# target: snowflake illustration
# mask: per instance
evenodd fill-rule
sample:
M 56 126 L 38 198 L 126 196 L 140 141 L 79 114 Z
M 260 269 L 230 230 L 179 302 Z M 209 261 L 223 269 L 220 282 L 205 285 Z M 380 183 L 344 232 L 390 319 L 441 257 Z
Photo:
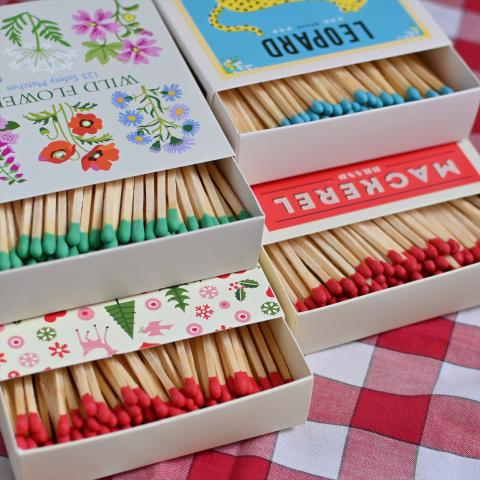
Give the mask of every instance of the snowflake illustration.
M 65 357 L 63 356 L 70 353 L 68 349 L 68 345 L 66 344 L 62 344 L 62 346 L 59 342 L 55 342 L 54 346 L 48 347 L 51 352 L 51 356 L 57 356 L 57 355 L 61 358 Z
M 7 363 L 6 353 L 5 355 L 5 353 L 0 353 L 0 363 Z
M 216 297 L 219 293 L 218 288 L 217 288 L 213 286 L 207 285 L 202 287 L 199 291 L 200 296 L 203 298 L 208 299 L 212 299 Z
M 277 315 L 280 311 L 280 306 L 275 302 L 271 301 L 267 301 L 262 304 L 260 308 L 261 308 L 262 313 L 272 316 Z
M 19 363 L 24 367 L 32 367 L 36 366 L 39 362 L 39 357 L 36 353 L 32 353 L 28 352 L 23 354 L 19 357 Z
M 55 329 L 51 327 L 43 327 L 38 330 L 37 329 L 36 335 L 39 340 L 46 342 L 50 342 L 56 338 L 57 337 L 57 333 Z
M 195 312 L 196 310 L 195 316 L 201 318 L 208 319 L 214 314 L 214 310 L 208 305 L 202 305 L 200 306 L 196 306 L 195 308 Z

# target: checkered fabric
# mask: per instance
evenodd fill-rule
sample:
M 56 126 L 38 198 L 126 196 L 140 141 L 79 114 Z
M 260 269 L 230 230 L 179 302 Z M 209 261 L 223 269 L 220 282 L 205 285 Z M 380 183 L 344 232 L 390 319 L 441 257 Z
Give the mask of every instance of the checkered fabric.
M 480 480 L 480 308 L 462 312 L 447 318 L 440 318 L 392 331 L 354 343 L 307 356 L 307 360 L 315 375 L 313 398 L 308 422 L 303 426 L 113 476 L 110 480 L 247 480 L 317 480 L 321 479 L 396 480 Z M 476 72 L 480 75 L 480 0 L 427 0 L 426 4 L 443 28 L 455 41 L 456 48 Z M 13 480 L 4 448 L 0 441 L 0 480 Z M 480 116 L 476 123 L 473 140 L 480 149 Z M 0 0 L 0 5 L 17 1 Z

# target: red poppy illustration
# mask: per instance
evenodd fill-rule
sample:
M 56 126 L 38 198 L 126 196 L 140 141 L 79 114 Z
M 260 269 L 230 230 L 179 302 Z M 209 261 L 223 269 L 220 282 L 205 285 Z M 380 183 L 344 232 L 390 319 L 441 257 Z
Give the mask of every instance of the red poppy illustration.
M 82 167 L 85 172 L 91 168 L 96 171 L 101 170 L 108 171 L 111 167 L 111 163 L 119 159 L 119 150 L 116 148 L 114 142 L 106 145 L 98 145 L 82 158 Z
M 82 136 L 88 134 L 94 134 L 103 128 L 103 123 L 102 119 L 91 113 L 87 114 L 78 113 L 71 119 L 68 125 L 74 134 Z
M 45 147 L 40 153 L 39 157 L 39 161 L 43 161 L 50 162 L 55 164 L 59 164 L 63 163 L 68 160 L 74 155 L 76 146 L 66 141 L 61 140 L 52 142 Z

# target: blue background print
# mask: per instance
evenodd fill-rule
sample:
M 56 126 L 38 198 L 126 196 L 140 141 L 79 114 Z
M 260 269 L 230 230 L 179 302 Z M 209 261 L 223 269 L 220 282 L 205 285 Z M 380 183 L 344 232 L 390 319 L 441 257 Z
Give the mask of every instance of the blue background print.
M 209 22 L 209 15 L 218 3 L 214 0 L 180 0 L 213 52 L 226 74 L 290 62 L 338 52 L 366 47 L 404 39 L 421 37 L 426 35 L 410 15 L 399 0 L 368 0 L 358 12 L 343 13 L 336 4 L 326 0 L 301 0 L 277 5 L 253 12 L 241 13 L 232 11 L 227 8 L 223 9 L 218 18 L 219 23 L 226 26 L 249 25 L 259 28 L 264 32 L 261 37 L 250 31 L 236 32 L 225 32 L 211 26 Z

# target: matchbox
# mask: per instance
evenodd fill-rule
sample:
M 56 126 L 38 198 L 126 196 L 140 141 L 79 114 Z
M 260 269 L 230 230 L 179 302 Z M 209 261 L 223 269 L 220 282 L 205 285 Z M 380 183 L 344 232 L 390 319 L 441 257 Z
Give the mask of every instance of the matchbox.
M 219 168 L 251 217 L 231 223 L 126 245 L 121 245 L 115 248 L 89 252 L 83 255 L 49 261 L 0 272 L 0 300 L 2 304 L 0 323 L 7 323 L 39 315 L 46 311 L 57 311 L 135 294 L 172 285 L 181 284 L 230 272 L 253 268 L 258 261 L 265 217 L 237 165 L 231 158 L 216 162 Z M 19 284 L 30 293 L 25 301 L 19 302 L 17 294 Z M 235 246 L 239 244 L 243 245 L 241 249 Z
M 39 361 L 33 366 L 10 363 L 8 369 L 16 369 L 17 373 L 6 376 L 0 396 L 0 424 L 12 467 L 18 480 L 59 480 L 68 476 L 74 479 L 95 479 L 142 466 L 301 424 L 306 420 L 310 402 L 313 378 L 293 336 L 283 318 L 281 310 L 261 268 L 186 285 L 183 297 L 173 296 L 166 289 L 119 301 L 120 306 L 131 300 L 136 304 L 127 316 L 116 315 L 106 304 L 76 309 L 59 316 L 34 319 L 6 326 L 3 333 L 17 340 L 17 353 L 29 352 L 30 364 L 34 350 Z M 23 449 L 18 446 L 20 424 L 17 417 L 15 432 L 11 420 L 12 401 L 17 398 L 10 388 L 11 384 L 38 371 L 43 378 L 85 362 L 93 362 L 97 376 L 99 362 L 115 360 L 127 352 L 137 352 L 139 358 L 150 358 L 142 353 L 155 352 L 164 346 L 174 360 L 169 346 L 187 342 L 193 345 L 194 364 L 202 386 L 201 354 L 208 355 L 207 347 L 198 351 L 195 346 L 205 341 L 206 336 L 233 335 L 248 328 L 259 349 L 254 328 L 256 324 L 264 342 L 278 366 L 277 356 L 280 351 L 289 376 L 287 382 L 221 403 L 214 402 L 183 414 L 146 422 L 142 425 L 80 439 L 43 447 Z M 198 302 L 210 304 L 212 317 L 197 319 L 198 329 L 189 328 L 187 324 L 194 313 Z M 84 335 L 82 330 L 103 330 L 105 323 L 110 330 L 107 338 Z M 43 354 L 58 341 L 66 346 L 62 355 Z M 57 337 L 49 339 L 29 334 L 39 329 L 54 331 Z M 39 406 L 42 398 L 36 389 L 43 388 L 35 379 L 33 386 Z M 248 349 L 248 362 L 255 373 L 255 364 Z M 237 294 L 238 289 L 232 288 L 235 283 L 246 292 L 245 296 Z M 79 387 L 74 371 L 70 369 L 75 388 Z M 140 370 L 128 370 L 141 381 Z M 184 309 L 176 309 L 175 304 L 180 301 L 185 302 Z M 246 417 L 256 420 L 247 424 L 240 420 Z M 162 325 L 164 330 L 152 329 L 153 324 Z M 165 321 L 149 321 L 165 315 Z M 17 403 L 14 410 L 18 415 L 21 410 Z M 76 338 L 75 329 L 81 329 L 82 333 Z M 246 345 L 244 337 L 239 334 L 241 344 Z M 91 458 L 102 458 L 101 462 L 92 462 Z M 265 328 L 271 332 L 271 337 L 265 336 Z M 89 415 L 88 410 L 81 409 L 82 415 Z M 173 441 L 161 442 L 161 438 L 168 438 Z M 275 354 L 272 347 L 275 343 L 278 349 Z M 50 365 L 48 372 L 44 372 L 46 364 Z M 167 320 L 174 322 L 168 329 Z M 84 347 L 90 341 L 92 349 Z M 262 308 L 267 302 L 271 309 Z M 243 312 L 242 317 L 235 314 L 239 311 Z M 24 343 L 18 346 L 20 337 Z
M 246 2 L 245 11 L 235 2 L 196 2 L 188 0 L 156 1 L 176 40 L 205 89 L 213 110 L 235 150 L 237 159 L 250 185 L 398 153 L 468 138 L 478 108 L 480 90 L 478 80 L 451 46 L 450 42 L 416 0 L 399 0 L 340 3 L 336 1 L 259 4 Z M 306 109 L 295 110 L 297 115 L 286 114 L 286 119 L 277 118 L 273 107 L 266 109 L 274 124 L 259 123 L 255 128 L 241 128 L 239 121 L 229 108 L 228 97 L 253 86 L 272 84 L 281 79 L 288 81 L 341 67 L 349 67 L 381 59 L 390 59 L 407 54 L 416 54 L 454 93 L 380 108 L 366 108 L 355 114 L 332 116 L 308 108 L 313 100 L 297 87 L 292 87 L 293 94 Z
M 471 307 L 480 303 L 480 292 L 474 287 L 480 280 L 480 196 L 479 155 L 468 140 L 458 144 L 448 144 L 386 158 L 271 182 L 253 188 L 266 214 L 265 249 L 261 256 L 261 264 L 286 314 L 286 318 L 305 354 L 409 324 Z

